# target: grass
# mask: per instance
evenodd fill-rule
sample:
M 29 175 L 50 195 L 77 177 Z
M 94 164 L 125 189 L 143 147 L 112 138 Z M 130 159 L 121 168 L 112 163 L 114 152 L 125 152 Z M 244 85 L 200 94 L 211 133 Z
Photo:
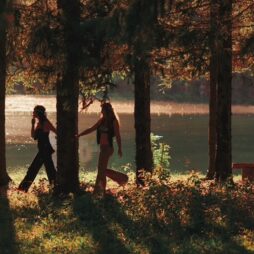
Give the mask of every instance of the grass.
M 107 195 L 103 200 L 95 199 L 91 193 L 94 174 L 87 175 L 81 175 L 82 187 L 86 192 L 81 196 L 76 197 L 71 195 L 62 200 L 54 198 L 44 179 L 38 181 L 27 194 L 16 191 L 13 184 L 8 191 L 2 190 L 0 201 L 0 253 L 37 254 L 44 253 L 65 254 L 81 254 L 139 253 L 143 254 L 168 253 L 178 254 L 183 253 L 254 253 L 254 185 L 238 181 L 234 184 L 218 185 L 211 181 L 205 182 L 201 180 L 201 175 L 194 172 L 188 175 L 168 176 L 161 172 L 157 172 L 153 177 L 149 177 L 149 185 L 144 188 L 135 188 L 132 175 L 130 183 L 123 189 L 110 184 L 114 191 L 114 195 Z M 16 183 L 21 179 L 22 175 L 13 172 L 12 176 Z

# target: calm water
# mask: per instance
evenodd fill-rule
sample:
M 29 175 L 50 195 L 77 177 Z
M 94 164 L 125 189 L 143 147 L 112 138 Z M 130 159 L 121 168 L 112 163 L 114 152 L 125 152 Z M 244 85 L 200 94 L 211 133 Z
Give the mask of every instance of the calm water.
M 163 136 L 162 141 L 170 145 L 171 163 L 171 170 L 181 172 L 193 169 L 198 169 L 205 172 L 208 164 L 208 115 L 189 115 L 185 116 L 179 115 L 173 115 L 169 116 L 165 115 L 152 115 L 152 133 Z M 7 143 L 7 166 L 10 168 L 23 167 L 27 167 L 37 152 L 36 143 L 29 137 L 30 133 L 30 113 L 8 113 L 6 121 Z M 244 162 L 254 162 L 254 135 L 253 131 L 254 115 L 233 115 L 233 139 L 233 161 Z M 122 139 L 124 156 L 120 159 L 115 155 L 111 161 L 111 166 L 120 170 L 122 166 L 128 163 L 134 164 L 135 149 L 134 142 L 134 125 L 133 116 L 128 114 L 120 114 Z M 96 143 L 95 132 L 86 136 L 80 137 L 80 164 L 82 168 L 91 171 L 96 169 L 98 151 L 98 147 Z M 80 130 L 90 127 L 97 119 L 99 115 L 93 114 L 83 114 L 79 116 L 80 118 Z M 51 113 L 48 117 L 54 124 L 55 120 L 55 114 Z M 55 136 L 51 135 L 51 142 L 55 147 Z

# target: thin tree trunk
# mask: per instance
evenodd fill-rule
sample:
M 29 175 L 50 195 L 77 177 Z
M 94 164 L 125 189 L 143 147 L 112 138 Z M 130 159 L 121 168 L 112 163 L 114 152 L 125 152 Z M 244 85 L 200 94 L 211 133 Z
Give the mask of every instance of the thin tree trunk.
M 218 53 L 219 59 L 218 73 L 217 108 L 217 139 L 216 160 L 215 164 L 216 172 L 216 178 L 221 181 L 225 181 L 229 177 L 232 175 L 232 170 L 231 166 L 232 162 L 231 141 L 231 102 L 232 84 L 231 86 L 232 78 L 232 0 L 223 0 L 225 1 L 220 1 L 219 18 L 221 22 L 218 28 L 219 35 L 217 43 L 218 43 Z
M 5 130 L 5 107 L 6 75 L 6 32 L 7 34 L 6 27 L 6 23 L 4 19 L 2 11 L 5 9 L 6 5 L 6 1 L 5 1 L 1 3 L 0 7 L 4 7 L 3 8 L 0 12 L 0 185 L 7 185 L 10 180 L 10 178 L 7 173 L 6 168 L 6 151 Z
M 79 59 L 81 50 L 80 49 L 79 27 L 80 21 L 80 6 L 78 0 L 58 0 L 58 6 L 62 11 L 64 31 L 65 45 L 64 44 L 66 54 L 65 57 L 65 61 L 63 73 L 57 84 L 57 182 L 55 190 L 56 194 L 61 193 L 67 193 L 71 192 L 76 193 L 79 189 L 79 170 L 78 147 L 78 139 L 74 137 L 78 132 L 78 112 L 79 78 Z
M 136 178 L 138 186 L 144 184 L 140 171 L 142 170 L 151 172 L 153 167 L 153 157 L 151 149 L 151 136 L 150 138 L 151 130 L 150 102 L 150 72 L 149 65 L 142 59 L 136 61 L 135 68 L 135 105 L 134 110 L 135 126 L 136 156 Z
M 213 179 L 215 176 L 215 167 L 216 149 L 216 139 L 217 141 L 216 134 L 217 136 L 216 129 L 216 90 L 217 82 L 214 82 L 213 77 L 212 78 L 210 74 L 210 90 L 209 109 L 209 130 L 208 134 L 209 142 L 209 163 L 207 175 L 207 179 Z
M 150 103 L 150 72 L 149 53 L 156 44 L 154 42 L 153 46 L 149 45 L 148 41 L 153 39 L 151 38 L 158 20 L 159 3 L 155 0 L 138 0 L 134 2 L 136 11 L 139 15 L 137 26 L 141 27 L 136 32 L 137 39 L 134 42 L 133 46 L 135 59 L 134 68 L 134 72 L 135 78 L 134 82 L 135 88 L 135 104 L 134 108 L 135 128 L 136 156 L 135 155 L 136 165 L 136 179 L 137 185 L 144 185 L 144 180 L 141 172 L 144 171 L 152 172 L 153 168 L 153 155 L 151 147 L 151 126 Z M 164 5 L 163 2 L 161 8 Z
M 210 3 L 210 50 L 211 54 L 210 59 L 210 86 L 209 109 L 209 128 L 208 132 L 209 150 L 209 163 L 208 170 L 206 178 L 209 179 L 213 179 L 215 176 L 215 169 L 216 147 L 216 140 L 217 142 L 216 133 L 216 117 L 217 93 L 218 81 L 217 83 L 218 71 L 218 54 L 216 46 L 218 21 L 218 1 L 211 0 Z

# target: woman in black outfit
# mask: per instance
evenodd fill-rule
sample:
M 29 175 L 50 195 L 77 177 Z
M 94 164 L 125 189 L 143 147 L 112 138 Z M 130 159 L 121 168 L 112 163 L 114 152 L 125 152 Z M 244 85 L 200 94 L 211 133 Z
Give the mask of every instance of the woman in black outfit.
M 45 112 L 46 110 L 44 106 L 38 105 L 34 109 L 33 114 L 31 132 L 31 137 L 38 141 L 38 152 L 29 168 L 25 177 L 20 184 L 18 188 L 19 190 L 27 192 L 29 188 L 33 182 L 41 167 L 44 164 L 49 182 L 50 184 L 54 184 L 56 176 L 56 170 L 52 158 L 52 154 L 55 152 L 51 145 L 49 139 L 49 132 L 52 131 L 56 134 L 56 129 L 47 118 Z

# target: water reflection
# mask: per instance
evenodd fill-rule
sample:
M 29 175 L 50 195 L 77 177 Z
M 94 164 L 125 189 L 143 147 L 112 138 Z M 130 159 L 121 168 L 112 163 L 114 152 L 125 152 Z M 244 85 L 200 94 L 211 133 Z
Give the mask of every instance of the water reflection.
M 152 131 L 156 134 L 163 136 L 163 141 L 171 146 L 170 155 L 171 153 L 171 169 L 180 172 L 193 169 L 199 169 L 203 171 L 207 170 L 208 154 L 208 115 L 152 115 Z M 7 143 L 7 165 L 10 167 L 23 167 L 30 164 L 37 151 L 36 144 L 30 137 L 30 113 L 17 114 L 8 114 L 6 121 Z M 253 162 L 254 142 L 254 134 L 252 130 L 254 117 L 253 115 L 233 115 L 233 160 L 240 162 Z M 131 162 L 134 166 L 135 150 L 134 123 L 132 114 L 118 114 L 120 115 L 124 154 L 123 158 L 119 159 L 116 152 L 112 160 L 111 166 L 117 169 L 121 170 L 121 166 Z M 96 141 L 95 132 L 86 136 L 80 137 L 79 153 L 80 151 L 80 166 L 86 170 L 92 171 L 96 169 L 98 154 L 98 148 Z M 80 131 L 90 126 L 98 119 L 98 114 L 86 114 L 79 115 L 79 125 Z M 56 146 L 56 140 L 54 135 L 50 135 L 50 139 L 54 147 Z M 48 117 L 54 123 L 56 118 L 54 113 L 50 113 Z M 56 160 L 55 154 L 52 159 Z
M 8 114 L 6 119 L 7 157 L 7 164 L 9 168 L 18 167 L 27 167 L 31 162 L 37 152 L 36 143 L 30 136 L 30 127 L 31 117 L 29 113 L 18 114 Z M 112 159 L 112 167 L 121 169 L 121 166 L 130 163 L 134 164 L 134 128 L 132 116 L 125 114 L 127 115 L 120 115 L 121 120 L 123 145 L 125 156 L 120 159 L 116 154 Z M 96 169 L 99 148 L 96 142 L 96 134 L 95 132 L 85 136 L 81 137 L 79 141 L 80 166 L 86 170 L 92 171 Z M 97 114 L 79 114 L 79 129 L 82 130 L 87 128 L 94 124 L 100 115 Z M 55 135 L 51 133 L 50 136 L 50 141 L 55 150 L 56 148 L 56 140 Z M 56 117 L 55 113 L 48 114 L 48 118 L 54 123 L 56 122 Z M 56 154 L 53 154 L 53 159 L 56 163 Z

